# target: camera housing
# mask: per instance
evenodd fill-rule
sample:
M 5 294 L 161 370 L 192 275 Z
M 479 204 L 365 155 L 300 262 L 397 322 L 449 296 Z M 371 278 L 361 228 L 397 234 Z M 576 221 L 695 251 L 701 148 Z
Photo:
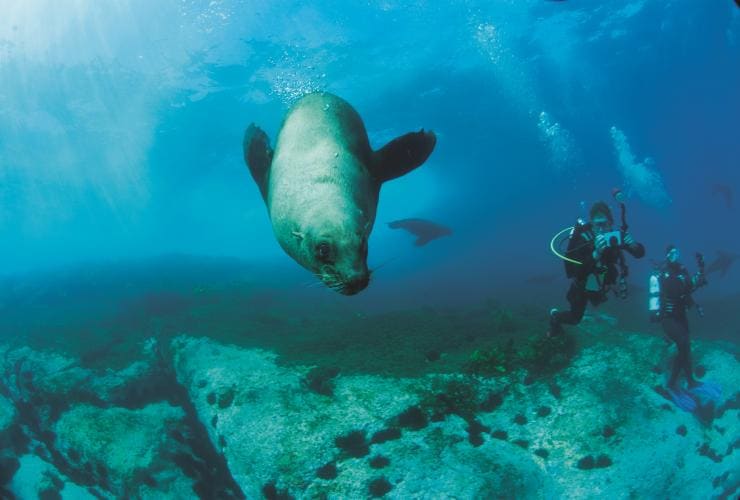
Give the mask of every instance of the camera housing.
M 607 232 L 602 235 L 606 241 L 607 247 L 618 247 L 622 245 L 622 235 L 621 231 L 617 230 L 615 231 Z

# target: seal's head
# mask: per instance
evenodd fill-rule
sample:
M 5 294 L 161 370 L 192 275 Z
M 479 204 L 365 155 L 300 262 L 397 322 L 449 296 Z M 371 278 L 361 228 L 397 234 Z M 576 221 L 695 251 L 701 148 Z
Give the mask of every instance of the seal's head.
M 376 151 L 371 148 L 362 119 L 350 104 L 336 96 L 323 92 L 304 95 L 288 112 L 280 129 L 274 151 L 266 133 L 253 124 L 246 129 L 243 141 L 244 158 L 265 202 L 277 241 L 290 256 L 331 288 L 346 295 L 356 294 L 367 287 L 370 274 L 367 268 L 367 240 L 374 223 L 380 188 L 386 182 L 402 176 L 423 164 L 431 153 L 436 143 L 436 136 L 430 131 L 411 132 L 395 138 Z
M 332 224 L 326 224 L 298 234 L 299 255 L 302 265 L 314 273 L 327 286 L 345 295 L 353 295 L 365 289 L 369 283 L 370 275 L 367 265 L 368 246 L 367 242 L 369 231 L 358 231 L 356 227 L 343 227 Z

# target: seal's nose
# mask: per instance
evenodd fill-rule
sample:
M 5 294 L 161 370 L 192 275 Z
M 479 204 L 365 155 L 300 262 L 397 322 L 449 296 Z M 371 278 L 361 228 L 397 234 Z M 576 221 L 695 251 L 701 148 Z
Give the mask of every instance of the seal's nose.
M 358 293 L 363 290 L 368 286 L 369 280 L 369 273 L 354 275 L 352 278 L 345 281 L 342 291 L 345 295 L 353 295 Z

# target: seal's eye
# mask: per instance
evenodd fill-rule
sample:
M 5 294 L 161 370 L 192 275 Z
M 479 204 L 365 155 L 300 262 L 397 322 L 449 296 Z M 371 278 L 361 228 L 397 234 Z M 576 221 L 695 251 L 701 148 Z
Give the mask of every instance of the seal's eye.
M 318 259 L 324 262 L 329 262 L 330 260 L 331 249 L 328 243 L 323 242 L 316 246 L 316 254 Z

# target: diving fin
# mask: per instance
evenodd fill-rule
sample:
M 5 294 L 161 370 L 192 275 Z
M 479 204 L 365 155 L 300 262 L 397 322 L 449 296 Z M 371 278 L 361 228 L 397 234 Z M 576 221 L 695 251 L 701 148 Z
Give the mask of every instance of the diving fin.
M 668 393 L 670 398 L 675 405 L 679 408 L 685 411 L 689 412 L 693 412 L 697 407 L 697 402 L 691 394 L 687 391 L 683 389 L 671 390 L 673 389 L 668 389 Z
M 703 402 L 717 402 L 721 399 L 722 393 L 721 387 L 718 383 L 711 381 L 701 382 L 698 386 L 692 388 L 688 391 L 695 397 L 699 399 Z

